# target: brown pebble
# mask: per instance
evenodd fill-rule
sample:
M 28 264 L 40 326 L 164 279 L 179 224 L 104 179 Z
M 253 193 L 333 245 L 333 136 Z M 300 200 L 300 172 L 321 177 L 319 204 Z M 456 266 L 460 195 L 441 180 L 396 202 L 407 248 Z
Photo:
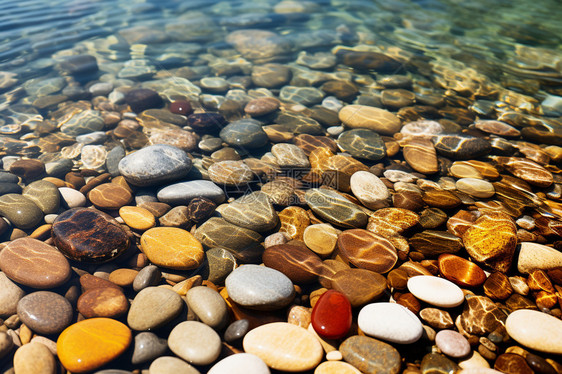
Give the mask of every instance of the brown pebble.
M 86 318 L 102 317 L 113 318 L 119 318 L 127 312 L 129 308 L 129 302 L 125 295 L 119 289 L 112 287 L 107 287 L 103 288 L 97 288 L 89 289 L 80 296 L 77 303 L 77 309 Z

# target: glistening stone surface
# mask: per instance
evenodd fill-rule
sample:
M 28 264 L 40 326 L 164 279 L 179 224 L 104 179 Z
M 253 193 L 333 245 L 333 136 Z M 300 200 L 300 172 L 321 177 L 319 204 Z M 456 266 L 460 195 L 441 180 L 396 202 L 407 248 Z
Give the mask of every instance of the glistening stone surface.
M 348 228 L 361 228 L 366 226 L 368 217 L 357 205 L 352 203 L 337 192 L 327 189 L 315 188 L 307 191 L 305 195 L 305 200 L 316 215 L 337 226 Z
M 184 303 L 180 296 L 174 290 L 158 287 L 147 287 L 142 290 L 136 295 L 131 304 L 127 318 L 127 322 L 130 328 L 134 330 L 141 331 L 154 329 L 162 326 L 169 322 L 174 318 L 179 315 L 183 307 Z
M 387 110 L 363 105 L 348 105 L 341 109 L 338 115 L 341 121 L 347 126 L 351 128 L 364 128 L 372 130 L 383 135 L 392 135 L 400 130 L 401 124 L 400 119 Z
M 43 218 L 43 213 L 39 207 L 29 198 L 25 196 L 11 193 L 0 196 L 0 214 L 8 219 L 15 227 L 22 229 L 30 229 L 35 227 L 40 223 Z
M 364 373 L 398 374 L 401 366 L 401 357 L 399 353 L 393 346 L 376 339 L 364 336 L 355 335 L 347 339 L 340 345 L 339 349 L 343 355 L 343 359 Z
M 351 326 L 352 320 L 352 316 L 351 305 L 345 295 L 335 290 L 329 290 L 320 296 L 313 308 L 311 318 L 311 322 L 314 329 L 320 336 L 326 339 L 339 339 L 345 336 L 348 332 Z
M 56 293 L 48 291 L 39 291 L 28 294 L 19 301 L 17 308 L 17 314 L 23 323 L 32 330 L 40 334 L 50 335 L 51 334 L 57 334 L 70 325 L 73 317 L 73 308 L 69 301 L 62 296 Z
M 178 270 L 188 270 L 196 268 L 201 264 L 204 259 L 204 254 L 202 245 L 192 234 L 185 230 L 173 227 L 155 227 L 144 232 L 140 240 L 141 247 L 144 253 L 152 263 L 158 266 Z
M 431 304 L 439 307 L 450 308 L 460 305 L 464 300 L 464 295 L 461 289 L 457 285 L 446 279 L 433 276 L 422 276 L 415 276 L 409 279 L 407 285 L 410 292 L 419 299 Z
M 363 229 L 352 229 L 342 232 L 338 237 L 338 250 L 342 257 L 346 259 L 357 267 L 373 271 L 381 274 L 386 273 L 392 269 L 398 260 L 398 256 L 395 248 L 386 238 Z
M 405 307 L 395 303 L 380 302 L 366 305 L 360 310 L 357 322 L 360 329 L 367 335 L 383 340 L 395 343 L 404 344 L 410 344 L 415 342 L 421 338 L 423 331 L 421 322 L 416 315 Z
M 200 322 L 194 321 L 188 321 L 177 324 L 172 330 L 168 338 L 168 345 L 171 351 L 190 364 L 199 365 L 207 365 L 215 361 L 218 357 L 221 351 L 221 339 L 217 333 L 210 327 Z
M 505 325 L 509 336 L 521 344 L 527 347 L 535 350 L 552 354 L 562 354 L 562 321 L 556 317 L 537 311 L 523 309 L 512 312 L 507 318 Z

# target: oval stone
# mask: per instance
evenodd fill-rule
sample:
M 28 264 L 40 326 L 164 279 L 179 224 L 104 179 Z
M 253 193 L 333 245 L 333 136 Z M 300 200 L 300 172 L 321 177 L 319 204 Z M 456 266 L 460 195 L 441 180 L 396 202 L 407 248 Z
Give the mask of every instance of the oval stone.
M 365 336 L 356 335 L 346 339 L 340 346 L 339 350 L 342 354 L 344 360 L 352 365 L 364 373 L 374 373 L 397 374 L 400 372 L 401 362 L 401 357 L 398 351 L 392 346 L 379 340 Z
M 468 341 L 463 335 L 456 331 L 452 330 L 441 330 L 436 334 L 435 338 L 435 342 L 439 349 L 446 355 L 451 357 L 458 358 L 464 357 L 470 354 L 471 350 L 470 345 Z
M 517 263 L 517 270 L 524 274 L 528 274 L 538 269 L 547 270 L 558 268 L 562 268 L 562 252 L 551 247 L 537 243 L 527 242 L 523 242 L 520 246 L 520 250 Z
M 359 268 L 367 269 L 381 274 L 386 273 L 392 269 L 398 260 L 398 256 L 395 248 L 388 240 L 381 236 L 366 230 L 360 229 L 353 229 L 342 232 L 338 237 L 338 248 L 340 255 Z
M 412 138 L 404 140 L 403 151 L 404 159 L 414 170 L 423 174 L 434 174 L 439 170 L 436 152 L 432 142 L 428 139 L 426 139 L 419 137 L 421 138 Z
M 323 257 L 329 256 L 334 250 L 336 246 L 339 231 L 328 224 L 321 223 L 306 227 L 303 234 L 303 240 L 307 247 L 320 256 Z
M 43 218 L 43 213 L 39 207 L 33 202 L 33 200 L 25 196 L 17 194 L 10 193 L 0 196 L 0 215 L 5 217 L 16 227 L 22 229 L 31 229 L 37 226 Z
M 315 369 L 314 374 L 361 374 L 361 372 L 353 366 L 349 364 L 342 361 L 327 361 L 322 363 Z
M 170 333 L 168 340 L 168 345 L 171 351 L 184 360 L 191 364 L 198 365 L 208 365 L 215 361 L 218 357 L 221 351 L 221 338 L 212 328 L 200 322 L 194 321 L 186 321 L 175 326 Z
M 304 328 L 284 322 L 277 322 L 263 325 L 252 330 L 245 335 L 243 342 L 244 351 L 259 357 L 270 367 L 277 370 L 294 372 L 310 370 L 316 367 L 321 361 L 323 357 L 323 351 L 322 347 L 316 338 Z
M 38 289 L 44 289 L 56 287 L 62 285 L 70 278 L 71 274 L 70 266 L 66 258 L 55 248 L 45 243 L 35 239 L 29 238 L 19 238 L 9 243 L 0 252 L 0 268 L 8 278 L 23 285 Z
M 85 291 L 78 299 L 77 304 L 78 311 L 86 318 L 102 317 L 113 318 L 117 318 L 123 315 L 128 311 L 129 305 L 129 301 L 122 291 L 114 287 L 107 287 L 103 288 L 96 288 Z
M 144 208 L 136 206 L 124 206 L 119 209 L 119 215 L 128 226 L 133 229 L 142 231 L 147 230 L 153 227 L 156 223 L 155 216 L 148 210 Z
M 524 346 L 545 353 L 562 355 L 562 322 L 560 319 L 542 312 L 525 309 L 513 311 L 508 317 L 505 324 L 509 336 Z
M 438 259 L 438 264 L 439 270 L 442 276 L 460 286 L 465 287 L 476 287 L 482 285 L 486 280 L 486 275 L 482 269 L 477 265 L 461 257 L 450 254 L 441 254 Z
M 167 374 L 171 373 L 192 374 L 201 374 L 198 370 L 183 360 L 179 358 L 170 356 L 163 356 L 159 357 L 152 362 L 148 370 L 150 374 Z
M 262 359 L 255 355 L 248 353 L 238 353 L 224 358 L 211 367 L 207 374 L 270 374 L 270 371 L 267 365 Z
M 337 226 L 348 228 L 361 228 L 366 226 L 368 217 L 356 204 L 354 204 L 335 191 L 318 188 L 314 188 L 308 190 L 305 194 L 305 200 L 315 214 L 329 222 Z
M 456 285 L 447 279 L 431 276 L 422 275 L 420 276 L 415 276 L 409 279 L 407 285 L 408 289 L 415 297 L 432 305 L 445 308 L 451 308 L 462 304 L 464 300 L 464 295 L 461 289 Z
M 53 374 L 57 372 L 57 365 L 54 357 L 50 350 L 43 344 L 35 342 L 31 342 L 18 348 L 14 355 L 13 362 L 13 369 L 15 373 L 22 374 Z
M 174 291 L 170 289 L 159 287 L 147 287 L 142 290 L 136 295 L 131 304 L 127 318 L 127 323 L 131 329 L 139 331 L 154 329 L 162 326 L 169 322 L 180 314 L 183 308 L 184 303 L 181 297 Z
M 379 302 L 366 305 L 360 311 L 358 315 L 358 324 L 360 329 L 366 334 L 385 341 L 402 344 L 410 344 L 415 342 L 421 338 L 423 331 L 422 324 L 418 317 L 407 308 L 399 304 L 384 302 Z
M 377 273 L 363 269 L 350 268 L 338 271 L 334 274 L 331 280 L 331 285 L 333 289 L 342 293 L 346 296 L 353 307 L 361 306 L 381 297 L 386 289 L 387 283 L 385 277 Z
M 322 338 L 329 339 L 339 339 L 344 337 L 348 332 L 351 326 L 352 320 L 352 316 L 351 305 L 345 295 L 340 292 L 333 290 L 329 290 L 322 294 L 314 306 L 312 311 L 311 322 L 314 329 Z
M 128 204 L 133 200 L 133 196 L 129 189 L 126 188 L 115 183 L 104 183 L 93 188 L 88 194 L 88 198 L 97 208 L 111 210 L 116 210 Z
M 300 284 L 314 282 L 320 273 L 322 265 L 322 261 L 318 256 L 308 249 L 301 246 L 286 244 L 281 244 L 272 246 L 266 249 L 262 256 L 263 263 L 268 267 L 279 271 L 287 276 L 292 282 Z
M 168 348 L 167 341 L 168 340 L 160 338 L 156 334 L 149 332 L 141 332 L 134 337 L 134 347 L 131 364 L 136 365 L 151 361 L 158 357 L 164 356 Z
M 129 247 L 129 237 L 125 231 L 114 218 L 107 214 L 95 209 L 87 208 L 75 208 L 66 211 L 58 216 L 53 223 L 52 230 L 52 235 L 55 246 L 66 256 L 73 260 L 87 262 L 105 262 L 113 259 L 120 255 L 123 251 Z
M 143 252 L 154 265 L 177 270 L 187 270 L 194 269 L 200 266 L 204 259 L 204 254 L 202 245 L 192 234 L 185 230 L 179 228 L 169 227 L 155 227 L 144 232 L 140 240 L 141 248 Z
M 346 131 L 339 135 L 337 142 L 339 147 L 356 158 L 365 159 L 372 161 L 380 160 L 386 156 L 386 147 L 384 142 L 378 133 L 368 129 L 354 129 Z
M 220 132 L 220 138 L 225 142 L 231 146 L 234 146 L 248 148 L 259 148 L 264 146 L 268 141 L 267 135 L 262 128 L 261 124 L 259 121 L 248 119 L 241 120 L 232 122 L 223 128 Z
M 213 182 L 206 180 L 193 180 L 191 181 L 187 181 L 175 183 L 162 188 L 157 193 L 158 200 L 165 203 L 176 205 L 187 205 L 192 199 L 199 198 L 207 198 L 217 203 L 222 203 L 225 199 L 225 195 L 223 190 Z
M 390 195 L 388 188 L 377 176 L 370 172 L 366 171 L 357 171 L 350 177 L 350 186 L 353 193 L 361 202 L 367 208 L 375 210 L 388 206 L 388 199 Z
M 4 272 L 0 272 L 0 317 L 8 317 L 12 315 L 17 313 L 17 304 L 22 297 L 25 296 L 25 291 L 15 283 L 8 278 Z M 1 359 L 1 353 L 0 356 Z
M 189 307 L 202 322 L 211 327 L 217 330 L 219 330 L 226 326 L 229 318 L 227 304 L 219 293 L 211 288 L 202 286 L 197 286 L 188 290 L 185 296 L 187 304 Z
M 390 112 L 384 109 L 362 105 L 347 105 L 339 111 L 338 115 L 340 120 L 348 127 L 353 128 L 367 128 L 383 135 L 389 135 L 391 136 L 400 131 L 401 125 L 400 119 Z
M 41 210 L 45 214 L 57 213 L 60 206 L 60 194 L 58 188 L 53 183 L 43 180 L 39 180 L 31 183 L 23 189 L 22 195 L 33 201 Z
M 273 310 L 282 308 L 286 306 L 293 300 L 295 293 L 293 285 L 290 279 L 282 273 L 274 269 L 256 265 L 243 265 L 235 269 L 226 279 L 225 284 L 229 296 L 233 301 L 242 306 L 248 308 L 262 310 Z
M 460 191 L 475 197 L 480 198 L 490 198 L 495 194 L 495 190 L 493 184 L 487 181 L 481 179 L 471 178 L 462 178 L 456 181 L 456 188 Z
M 73 308 L 69 301 L 62 296 L 56 293 L 47 291 L 37 291 L 29 294 L 25 296 L 18 302 L 17 313 L 22 322 L 32 330 L 38 333 L 47 335 L 59 333 L 71 323 L 73 316 Z
M 108 363 L 121 355 L 129 346 L 132 340 L 132 336 L 131 332 L 127 326 L 120 322 L 109 318 L 93 318 L 78 322 L 70 326 L 61 333 L 57 341 L 57 354 L 63 366 L 68 370 L 74 373 L 82 373 L 94 370 Z
M 221 216 L 227 221 L 238 226 L 260 232 L 272 230 L 279 222 L 278 215 L 268 197 L 265 193 L 258 191 L 242 196 L 224 207 L 221 211 Z

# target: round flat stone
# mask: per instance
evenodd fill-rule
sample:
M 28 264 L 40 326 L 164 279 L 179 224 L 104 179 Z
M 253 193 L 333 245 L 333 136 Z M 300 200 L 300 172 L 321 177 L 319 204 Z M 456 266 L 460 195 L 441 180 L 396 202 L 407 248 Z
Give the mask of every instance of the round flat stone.
M 189 172 L 192 166 L 191 160 L 184 151 L 176 147 L 168 145 L 151 145 L 130 154 L 121 159 L 118 165 L 119 173 L 130 183 L 137 186 L 151 186 L 184 178 Z
M 73 260 L 87 262 L 103 262 L 108 261 L 116 257 L 129 247 L 129 238 L 126 232 L 119 224 L 116 220 L 109 215 L 95 209 L 87 208 L 74 208 L 64 212 L 57 217 L 53 223 L 52 230 L 52 235 L 55 246 L 66 256 Z
M 124 206 L 119 209 L 119 215 L 123 220 L 129 227 L 135 230 L 144 231 L 149 229 L 155 226 L 156 222 L 154 215 L 148 210 L 144 208 L 136 206 Z
M 228 294 L 231 299 L 239 305 L 247 308 L 263 310 L 273 310 L 282 308 L 288 305 L 293 299 L 295 295 L 293 284 L 289 278 L 282 273 L 274 269 L 255 265 L 242 265 L 233 271 L 226 279 L 225 283 Z
M 116 210 L 128 204 L 133 200 L 133 196 L 130 190 L 115 183 L 104 183 L 93 188 L 88 194 L 88 198 L 98 209 Z
M 320 256 L 325 257 L 330 255 L 336 247 L 339 230 L 334 228 L 328 224 L 320 223 L 322 224 L 309 225 L 304 231 L 303 236 L 303 240 L 307 247 Z
M 354 204 L 335 191 L 318 188 L 314 188 L 308 190 L 305 194 L 305 200 L 314 213 L 323 219 L 337 226 L 347 228 L 361 228 L 366 226 L 368 217 L 356 204 Z
M 260 232 L 272 230 L 279 222 L 278 216 L 268 196 L 262 192 L 258 191 L 243 196 L 230 203 L 221 210 L 221 216 L 227 221 L 238 226 Z
M 309 283 L 316 281 L 321 271 L 322 263 L 321 259 L 314 253 L 305 247 L 287 244 L 279 244 L 267 248 L 262 255 L 262 260 L 265 266 L 279 271 L 284 274 L 293 282 L 298 284 Z
M 401 361 L 401 357 L 398 351 L 393 347 L 386 343 L 376 339 L 364 336 L 356 335 L 346 339 L 340 346 L 339 350 L 342 354 L 344 360 L 364 373 L 373 373 L 396 374 L 400 373 Z
M 482 285 L 486 280 L 486 275 L 482 269 L 476 264 L 461 257 L 450 254 L 441 254 L 438 259 L 438 265 L 441 275 L 447 279 L 462 287 L 476 287 Z
M 280 231 L 288 234 L 292 239 L 302 240 L 304 233 L 305 229 L 310 225 L 310 219 L 305 209 L 299 207 L 293 206 L 289 206 L 281 211 L 279 214 L 279 218 L 281 223 Z
M 216 203 L 222 203 L 225 199 L 224 190 L 211 181 L 205 180 L 193 180 L 191 181 L 187 181 L 175 183 L 162 188 L 157 193 L 158 200 L 165 203 L 176 205 L 187 205 L 192 200 L 196 198 L 206 198 L 211 200 Z
M 342 232 L 338 237 L 338 250 L 341 255 L 351 263 L 359 268 L 370 270 L 381 274 L 386 273 L 392 269 L 398 260 L 397 252 L 393 245 L 386 238 L 363 229 L 352 229 Z
M 170 289 L 158 287 L 147 287 L 142 290 L 136 295 L 131 304 L 127 318 L 127 323 L 131 329 L 139 331 L 154 329 L 162 326 L 169 322 L 179 315 L 183 308 L 184 303 L 180 296 L 174 291 Z
M 333 290 L 329 290 L 320 296 L 313 308 L 312 312 L 311 321 L 313 327 L 317 334 L 326 339 L 339 339 L 344 337 L 348 332 L 351 326 L 352 320 L 352 316 L 351 305 L 345 295 L 340 292 Z
M 423 331 L 421 322 L 415 314 L 405 307 L 399 304 L 384 302 L 379 302 L 366 305 L 360 310 L 357 321 L 360 329 L 367 335 L 383 340 L 395 343 L 404 344 L 410 344 L 415 342 L 421 338 Z
M 200 322 L 194 321 L 186 321 L 175 326 L 170 333 L 168 340 L 168 345 L 171 351 L 184 360 L 191 364 L 198 365 L 208 365 L 215 361 L 218 357 L 221 351 L 221 338 L 212 328 Z
M 22 195 L 33 201 L 41 210 L 45 214 L 57 213 L 60 206 L 60 194 L 57 187 L 53 183 L 43 180 L 39 180 L 31 183 L 23 189 Z
M 70 325 L 73 317 L 73 308 L 69 301 L 62 296 L 53 292 L 45 291 L 37 291 L 29 294 L 25 296 L 18 302 L 17 313 L 23 323 L 37 333 L 46 335 L 58 333 Z
M 532 185 L 544 188 L 549 187 L 553 182 L 553 177 L 552 173 L 542 166 L 535 162 L 527 158 L 515 157 L 498 157 L 494 159 L 497 162 L 508 171 L 515 176 L 527 182 Z
M 525 309 L 513 311 L 508 317 L 505 324 L 509 336 L 525 347 L 550 354 L 562 354 L 562 320 L 542 312 Z
M 317 104 L 321 102 L 325 95 L 322 91 L 314 87 L 305 87 L 289 86 L 285 86 L 281 88 L 279 95 L 280 99 L 284 101 L 291 101 L 307 106 Z
M 487 140 L 480 138 L 457 135 L 434 135 L 432 140 L 438 153 L 448 158 L 455 160 L 466 160 L 475 159 L 490 153 L 492 146 Z
M 229 145 L 234 147 L 257 148 L 263 147 L 268 142 L 268 138 L 262 127 L 260 122 L 252 119 L 244 119 L 232 122 L 223 128 L 220 132 L 220 138 Z
M 248 353 L 239 353 L 227 357 L 221 360 L 211 367 L 207 374 L 270 374 L 270 371 L 267 365 L 262 359 L 255 355 Z
M 206 279 L 216 285 L 224 285 L 225 278 L 236 268 L 237 262 L 234 255 L 224 248 L 211 248 L 205 252 L 208 268 L 208 274 Z
M 198 317 L 200 321 L 214 329 L 219 330 L 226 326 L 228 319 L 228 310 L 226 302 L 218 292 L 208 287 L 198 286 L 188 290 L 185 296 L 187 304 L 192 312 Z
M 5 217 L 16 227 L 24 230 L 34 228 L 43 220 L 43 213 L 40 208 L 36 205 L 32 199 L 22 195 L 11 193 L 9 193 L 4 195 L 0 196 L 0 215 Z
M 94 370 L 110 362 L 125 352 L 132 340 L 131 332 L 127 326 L 120 322 L 112 319 L 104 318 L 93 318 L 78 322 L 70 326 L 61 333 L 57 341 L 57 354 L 63 366 L 68 370 L 74 373 L 82 373 Z
M 179 358 L 170 356 L 162 356 L 164 357 L 159 357 L 150 364 L 149 370 L 150 374 L 167 374 L 171 373 L 192 374 L 201 374 L 198 370 L 183 360 Z
M 504 137 L 517 137 L 521 134 L 519 130 L 508 124 L 500 121 L 492 120 L 479 120 L 474 122 L 474 126 L 478 129 L 485 132 L 496 135 Z
M 167 268 L 179 270 L 188 270 L 197 268 L 204 261 L 204 254 L 202 245 L 192 234 L 185 230 L 179 228 L 169 227 L 155 227 L 144 232 L 140 240 L 140 244 L 143 252 L 153 264 Z
M 372 130 L 383 135 L 392 135 L 400 131 L 401 125 L 400 119 L 390 112 L 384 109 L 362 105 L 347 105 L 339 111 L 338 115 L 340 120 L 348 127 L 353 128 L 364 128 Z
M 176 100 L 172 102 L 171 102 L 168 109 L 169 109 L 171 113 L 183 115 L 188 115 L 192 113 L 193 111 L 191 104 L 186 100 Z
M 379 274 L 365 269 L 359 269 L 351 268 L 338 271 L 332 276 L 331 285 L 333 289 L 342 293 L 346 296 L 353 307 L 357 307 L 362 306 L 376 299 L 380 298 L 386 289 L 387 283 L 385 277 Z
M 375 175 L 367 171 L 357 171 L 350 177 L 350 186 L 351 190 L 357 199 L 359 199 L 364 206 L 370 209 L 376 210 L 388 206 L 388 198 L 390 197 L 390 193 L 386 185 Z
M 293 144 L 283 143 L 279 143 L 273 145 L 271 149 L 272 154 L 275 156 L 277 163 L 280 167 L 303 168 L 310 168 L 310 163 L 307 156 L 303 150 L 297 146 Z
M 495 190 L 493 184 L 487 181 L 481 179 L 471 178 L 462 178 L 456 181 L 456 186 L 458 190 L 465 193 L 478 198 L 490 198 L 495 194 Z
M 45 243 L 35 239 L 29 238 L 19 238 L 7 244 L 0 252 L 0 268 L 8 278 L 23 285 L 38 289 L 44 289 L 56 287 L 62 285 L 70 278 L 71 274 L 70 266 L 66 258 L 55 248 Z
M 249 101 L 244 108 L 245 113 L 253 117 L 257 117 L 272 113 L 279 109 L 280 105 L 279 100 L 273 97 L 259 97 L 261 98 L 256 98 Z
M 441 330 L 436 334 L 435 338 L 435 342 L 441 352 L 450 357 L 457 358 L 465 357 L 469 355 L 471 351 L 470 345 L 467 339 L 463 335 L 456 331 L 452 330 Z
M 562 252 L 550 247 L 541 244 L 529 242 L 523 242 L 520 246 L 520 250 L 517 263 L 517 269 L 520 273 L 527 274 L 531 273 L 534 270 L 541 269 L 546 270 L 558 268 L 562 267 Z
M 135 336 L 133 354 L 131 360 L 132 365 L 136 365 L 151 361 L 158 357 L 160 357 L 164 355 L 168 349 L 167 340 L 160 338 L 155 334 L 151 332 L 141 332 Z
M 0 317 L 8 317 L 12 315 L 17 313 L 17 304 L 21 298 L 25 295 L 25 291 L 21 288 L 18 285 L 8 278 L 4 272 L 0 272 Z
M 96 288 L 88 290 L 82 293 L 78 299 L 77 304 L 78 311 L 86 318 L 102 317 L 113 318 L 118 318 L 127 313 L 129 306 L 129 301 L 122 291 L 114 287 L 107 287 L 103 288 Z
M 254 175 L 251 169 L 242 161 L 234 161 L 229 160 L 217 162 L 211 165 L 208 170 L 209 176 L 213 182 L 220 186 L 233 186 L 246 185 L 254 180 Z
M 13 364 L 14 372 L 21 374 L 53 374 L 57 372 L 57 365 L 54 357 L 50 350 L 43 344 L 35 342 L 31 342 L 18 348 L 14 355 Z
M 379 134 L 374 131 L 367 129 L 354 129 L 346 131 L 339 135 L 337 142 L 339 147 L 350 154 L 354 157 L 374 161 L 380 160 L 386 156 L 386 146 Z
M 464 295 L 461 289 L 457 285 L 446 279 L 433 276 L 415 276 L 409 279 L 407 285 L 409 291 L 417 298 L 430 304 L 438 307 L 449 308 L 457 306 L 463 303 L 464 299 Z
M 437 156 L 433 143 L 429 139 L 419 138 L 411 138 L 404 141 L 403 150 L 404 159 L 414 170 L 423 174 L 434 174 L 439 170 Z
M 323 351 L 322 347 L 316 338 L 304 328 L 284 322 L 277 322 L 263 325 L 252 330 L 245 335 L 243 342 L 244 351 L 259 357 L 270 367 L 277 370 L 294 372 L 310 370 L 316 367 L 321 361 L 323 357 Z

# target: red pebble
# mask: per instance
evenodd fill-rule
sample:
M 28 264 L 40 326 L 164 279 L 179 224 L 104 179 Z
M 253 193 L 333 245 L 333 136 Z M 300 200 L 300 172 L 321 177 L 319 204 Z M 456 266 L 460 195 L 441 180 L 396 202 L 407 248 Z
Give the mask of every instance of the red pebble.
M 352 323 L 352 314 L 351 305 L 348 299 L 343 293 L 333 290 L 327 290 L 317 301 L 312 311 L 311 321 L 314 329 L 320 337 L 328 339 L 338 339 L 344 337 L 348 332 Z
M 169 107 L 169 111 L 174 114 L 187 115 L 191 114 L 193 111 L 191 104 L 187 101 L 183 100 L 178 100 L 173 102 L 172 102 Z

